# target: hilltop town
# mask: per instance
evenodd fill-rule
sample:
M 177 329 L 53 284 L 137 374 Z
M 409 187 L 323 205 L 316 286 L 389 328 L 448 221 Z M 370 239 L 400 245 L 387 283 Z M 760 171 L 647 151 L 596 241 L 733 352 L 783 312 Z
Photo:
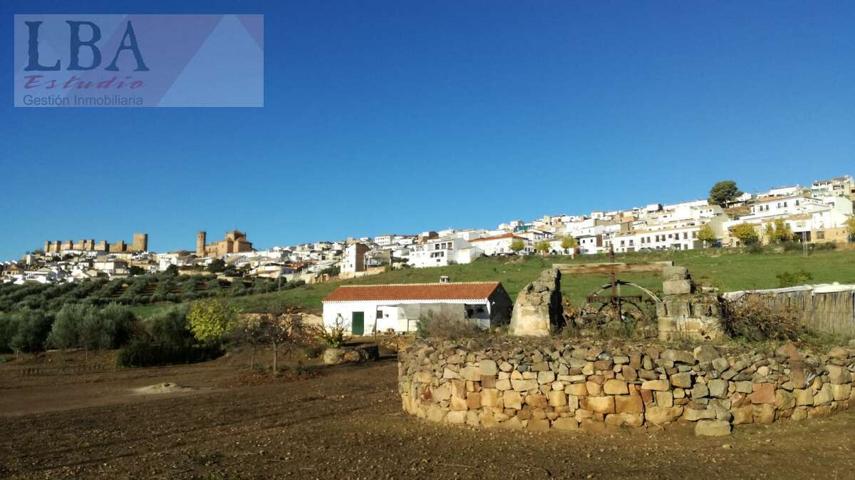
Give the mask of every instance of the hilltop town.
M 148 233 L 134 233 L 131 243 L 89 240 L 45 240 L 43 247 L 28 253 L 19 260 L 0 263 L 0 282 L 13 284 L 75 282 L 96 278 L 117 278 L 173 270 L 180 274 L 213 274 L 226 281 L 236 278 L 263 278 L 289 282 L 317 283 L 333 277 L 344 279 L 380 273 L 388 269 L 435 267 L 470 263 L 483 256 L 533 255 L 540 254 L 587 255 L 665 250 L 689 250 L 711 247 L 727 248 L 783 242 L 800 244 L 806 248 L 850 242 L 855 232 L 852 207 L 855 200 L 855 182 L 850 175 L 812 182 L 807 188 L 799 185 L 772 188 L 758 193 L 742 193 L 730 182 L 721 182 L 718 194 L 711 191 L 710 198 L 667 204 L 656 203 L 624 210 L 590 212 L 583 215 L 547 215 L 535 220 L 512 220 L 491 228 L 453 229 L 314 242 L 259 250 L 254 248 L 246 233 L 235 230 L 226 233 L 222 240 L 208 243 L 207 232 L 197 233 L 194 249 L 169 252 L 150 252 Z

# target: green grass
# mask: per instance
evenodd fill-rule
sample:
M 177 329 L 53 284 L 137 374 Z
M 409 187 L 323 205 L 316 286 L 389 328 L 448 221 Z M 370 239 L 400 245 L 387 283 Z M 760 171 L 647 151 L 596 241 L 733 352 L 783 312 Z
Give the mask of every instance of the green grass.
M 617 256 L 616 261 L 628 263 L 669 260 L 688 268 L 696 282 L 717 287 L 723 291 L 779 287 L 777 274 L 805 270 L 813 276 L 812 283 L 855 283 L 855 250 L 829 251 L 817 251 L 806 257 L 799 252 L 776 253 L 768 252 L 751 254 L 732 250 L 710 250 L 699 251 L 635 253 Z M 397 270 L 359 279 L 303 286 L 286 291 L 232 298 L 233 304 L 244 311 L 258 310 L 275 303 L 284 303 L 319 313 L 322 307 L 321 300 L 338 286 L 345 284 L 384 284 L 437 282 L 442 275 L 448 275 L 453 282 L 486 281 L 496 280 L 501 282 L 512 297 L 543 270 L 555 263 L 588 263 L 609 261 L 605 256 L 561 257 L 482 258 L 471 264 L 432 268 Z M 609 281 L 606 276 L 584 275 L 565 275 L 562 279 L 562 292 L 575 305 L 582 305 L 586 296 Z M 618 275 L 623 280 L 631 281 L 655 291 L 661 291 L 661 279 L 653 274 Z M 135 309 L 140 316 L 148 316 L 172 305 L 154 304 Z

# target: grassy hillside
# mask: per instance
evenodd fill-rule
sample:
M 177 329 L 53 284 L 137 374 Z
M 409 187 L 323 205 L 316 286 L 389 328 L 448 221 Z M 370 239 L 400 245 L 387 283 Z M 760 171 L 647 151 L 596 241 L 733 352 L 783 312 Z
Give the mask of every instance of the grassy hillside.
M 769 252 L 749 254 L 730 250 L 643 253 L 619 255 L 617 261 L 629 263 L 668 260 L 687 267 L 697 282 L 717 287 L 724 291 L 760 288 L 774 288 L 779 286 L 777 275 L 786 272 L 806 271 L 813 276 L 812 283 L 836 282 L 855 283 L 855 250 L 819 251 L 805 257 L 799 252 L 775 253 Z M 482 258 L 471 264 L 422 269 L 404 269 L 360 279 L 299 287 L 287 291 L 241 297 L 233 300 L 234 304 L 246 310 L 258 309 L 275 302 L 284 302 L 316 312 L 321 311 L 321 299 L 341 284 L 366 284 L 436 282 L 441 275 L 448 275 L 453 282 L 500 280 L 511 296 L 515 297 L 518 291 L 537 276 L 539 272 L 555 263 L 586 263 L 609 261 L 604 256 L 564 257 Z M 609 280 L 604 276 L 583 275 L 579 276 L 563 276 L 562 291 L 576 305 L 584 303 L 584 297 Z M 620 275 L 621 279 L 635 282 L 656 291 L 661 290 L 661 280 L 654 275 Z

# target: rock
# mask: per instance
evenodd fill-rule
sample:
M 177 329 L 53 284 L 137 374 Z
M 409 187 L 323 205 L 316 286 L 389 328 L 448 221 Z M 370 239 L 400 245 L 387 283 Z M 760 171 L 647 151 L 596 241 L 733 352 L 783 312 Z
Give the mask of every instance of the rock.
M 824 404 L 829 403 L 834 400 L 832 388 L 831 384 L 826 383 L 822 387 L 814 396 L 813 402 L 815 406 Z
M 832 391 L 833 397 L 835 401 L 844 401 L 849 400 L 852 395 L 852 384 L 839 385 L 841 384 L 832 384 Z
M 499 395 L 499 391 L 496 389 L 484 389 L 480 392 L 481 394 L 481 402 L 482 406 L 489 407 L 497 407 L 501 408 L 503 406 L 502 399 Z
M 499 369 L 503 372 L 511 372 L 513 369 L 513 365 L 506 361 L 504 362 L 503 362 L 499 365 Z
M 726 436 L 731 434 L 731 427 L 730 422 L 718 420 L 700 420 L 695 425 L 695 435 L 700 436 Z
M 614 397 L 608 396 L 591 396 L 585 397 L 581 400 L 582 409 L 589 410 L 595 413 L 601 413 L 603 414 L 615 412 L 615 406 Z
M 621 380 L 614 379 L 610 379 L 605 381 L 603 388 L 605 394 L 610 395 L 620 395 L 629 394 L 628 390 L 627 383 Z
M 796 401 L 796 406 L 812 406 L 814 403 L 814 397 L 812 392 L 808 389 L 795 389 L 793 393 L 794 393 Z
M 673 386 L 683 388 L 688 388 L 692 386 L 692 380 L 691 373 L 686 372 L 675 374 L 670 376 L 670 381 Z
M 579 423 L 575 418 L 571 417 L 560 417 L 553 421 L 552 428 L 563 431 L 575 431 L 579 429 Z
M 565 386 L 564 392 L 568 394 L 580 397 L 587 396 L 588 392 L 585 383 L 578 383 L 576 384 L 572 384 Z
M 437 403 L 450 399 L 451 395 L 451 386 L 447 383 L 445 383 L 436 387 L 432 387 L 430 391 L 432 400 Z
M 754 423 L 761 424 L 770 424 L 774 422 L 775 416 L 775 409 L 774 405 L 768 404 L 758 404 L 752 406 L 753 412 L 753 419 Z
M 697 409 L 687 408 L 684 410 L 683 417 L 684 419 L 690 421 L 696 421 L 704 419 L 716 419 L 716 414 L 715 410 L 711 409 L 702 409 L 704 410 Z
M 755 383 L 752 387 L 752 392 L 748 397 L 752 404 L 774 404 L 776 399 L 774 384 L 768 383 L 761 383 L 759 384 Z
M 848 359 L 849 353 L 847 349 L 839 346 L 835 346 L 828 352 L 828 356 L 835 359 L 845 361 Z
M 697 383 L 691 390 L 692 399 L 694 400 L 703 398 L 709 396 L 709 391 L 708 387 L 704 384 Z
M 550 427 L 550 423 L 548 419 L 530 419 L 526 427 L 526 430 L 533 431 L 538 431 L 542 432 L 544 431 L 548 431 Z
M 548 393 L 548 402 L 549 406 L 555 407 L 567 405 L 567 395 L 563 391 L 559 391 L 553 390 Z
M 728 386 L 728 382 L 723 380 L 718 379 L 715 379 L 708 381 L 707 385 L 709 392 L 709 396 L 717 398 L 725 398 L 727 394 Z
M 537 382 L 542 385 L 543 384 L 551 383 L 555 381 L 555 373 L 551 371 L 539 371 L 537 375 Z
M 786 390 L 780 389 L 775 390 L 775 405 L 777 409 L 784 410 L 788 410 L 794 408 L 796 404 L 794 395 Z
M 666 266 L 662 268 L 662 273 L 661 275 L 664 280 L 683 280 L 689 278 L 688 271 L 687 267 L 679 266 Z
M 508 379 L 500 379 L 502 380 L 497 380 L 495 384 L 495 388 L 501 391 L 511 390 L 511 381 Z
M 504 407 L 507 408 L 518 410 L 522 409 L 522 397 L 519 392 L 511 390 L 504 392 L 502 397 L 503 399 Z
M 492 360 L 485 359 L 480 361 L 479 366 L 480 371 L 480 375 L 485 376 L 490 376 L 498 374 L 498 366 L 496 362 Z
M 471 381 L 480 381 L 481 378 L 480 369 L 476 367 L 463 367 L 459 373 L 460 377 L 466 380 Z
M 453 424 L 465 424 L 466 420 L 467 412 L 465 411 L 449 411 L 445 417 L 446 423 Z
M 730 410 L 733 417 L 732 422 L 735 425 L 744 424 L 748 424 L 753 423 L 753 407 L 750 405 L 745 405 L 747 406 L 737 407 Z
M 642 390 L 665 391 L 670 390 L 670 384 L 667 380 L 663 380 L 648 380 L 643 382 L 641 386 Z
M 662 359 L 686 364 L 691 365 L 695 364 L 695 358 L 693 354 L 687 351 L 673 350 L 669 349 L 662 352 L 661 357 Z
M 684 295 L 692 293 L 692 286 L 691 281 L 687 280 L 663 280 L 663 286 L 662 290 L 664 295 Z
M 826 369 L 828 372 L 829 382 L 832 384 L 836 384 L 838 385 L 851 383 L 852 377 L 849 371 L 844 367 L 837 366 L 833 365 L 827 365 Z
M 669 407 L 649 406 L 645 412 L 645 418 L 648 423 L 655 425 L 662 425 L 674 421 L 679 418 L 683 411 L 683 407 Z
M 644 405 L 641 396 L 637 395 L 629 395 L 627 396 L 623 395 L 614 397 L 615 407 L 615 412 L 620 413 L 639 414 L 644 412 Z
M 719 357 L 718 351 L 711 345 L 700 345 L 693 350 L 693 355 L 696 360 L 703 363 L 708 362 L 712 362 Z
M 718 357 L 712 361 L 712 365 L 715 370 L 719 372 L 725 372 L 730 367 L 729 363 L 727 359 L 722 357 Z
M 532 379 L 526 380 L 522 379 L 518 380 L 514 379 L 511 379 L 511 383 L 513 390 L 520 392 L 523 391 L 538 390 L 538 384 L 536 380 Z
M 546 396 L 541 394 L 531 394 L 525 396 L 524 400 L 526 404 L 533 408 L 546 408 L 548 404 L 548 400 Z
M 674 404 L 674 400 L 672 392 L 668 391 L 656 391 L 655 394 L 656 401 L 656 405 L 663 407 L 672 407 Z
M 753 383 L 749 381 L 738 381 L 740 382 L 735 382 L 735 386 L 736 392 L 741 393 L 747 393 L 749 394 L 753 392 Z
M 630 366 L 626 365 L 621 368 L 621 373 L 625 380 L 629 381 L 633 381 L 637 379 L 638 375 L 636 369 Z

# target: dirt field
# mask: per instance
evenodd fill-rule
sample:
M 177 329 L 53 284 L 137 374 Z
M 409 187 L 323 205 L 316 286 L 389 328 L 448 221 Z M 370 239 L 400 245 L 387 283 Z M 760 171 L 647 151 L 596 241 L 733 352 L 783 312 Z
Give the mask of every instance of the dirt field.
M 855 412 L 805 422 L 763 427 L 741 427 L 729 438 L 697 438 L 682 428 L 659 431 L 625 430 L 604 434 L 533 433 L 441 427 L 402 415 L 396 391 L 396 362 L 392 359 L 367 365 L 326 369 L 311 379 L 259 383 L 246 378 L 246 370 L 223 360 L 192 366 L 21 377 L 9 366 L 0 366 L 0 478 L 376 478 L 771 478 L 855 478 Z M 190 392 L 141 395 L 132 389 L 168 381 L 194 388 Z

